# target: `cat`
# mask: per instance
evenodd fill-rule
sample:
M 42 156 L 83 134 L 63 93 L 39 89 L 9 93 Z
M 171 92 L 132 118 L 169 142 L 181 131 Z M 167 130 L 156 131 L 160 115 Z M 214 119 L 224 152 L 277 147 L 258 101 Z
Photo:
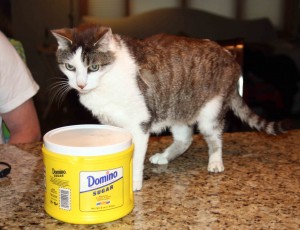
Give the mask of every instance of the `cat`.
M 113 34 L 111 28 L 93 25 L 59 29 L 51 31 L 58 43 L 57 60 L 60 70 L 68 77 L 68 86 L 78 91 L 80 102 L 102 123 L 121 127 L 131 131 L 135 147 L 133 159 L 133 190 L 137 191 L 142 189 L 144 162 L 150 133 L 159 133 L 168 127 L 172 133 L 174 141 L 164 152 L 155 154 L 150 157 L 151 164 L 166 164 L 185 152 L 192 143 L 193 127 L 195 123 L 208 145 L 209 152 L 208 171 L 216 173 L 224 171 L 222 156 L 222 141 L 221 136 L 223 131 L 225 114 L 230 108 L 243 121 L 252 127 L 270 134 L 275 134 L 283 131 L 280 122 L 269 122 L 252 112 L 238 93 L 237 82 L 241 75 L 241 68 L 231 53 L 213 41 L 162 34 L 152 36 L 141 40 L 117 34 Z

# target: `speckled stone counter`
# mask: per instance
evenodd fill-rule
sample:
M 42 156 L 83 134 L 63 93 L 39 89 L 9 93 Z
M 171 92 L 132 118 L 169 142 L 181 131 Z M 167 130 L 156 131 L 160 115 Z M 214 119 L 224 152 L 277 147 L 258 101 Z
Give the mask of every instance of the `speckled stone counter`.
M 159 166 L 151 165 L 147 159 L 145 167 L 145 179 L 142 191 L 135 193 L 135 207 L 132 213 L 121 219 L 110 223 L 94 225 L 72 225 L 54 219 L 46 214 L 43 207 L 44 191 L 44 173 L 41 149 L 41 143 L 14 146 L 4 145 L 0 146 L 0 161 L 9 162 L 13 168 L 9 177 L 0 179 L 0 229 L 126 229 L 247 229 L 300 229 L 300 129 L 280 136 L 268 136 L 264 134 L 255 132 L 245 133 L 230 133 L 224 134 L 224 154 L 225 172 L 220 174 L 209 174 L 206 170 L 208 158 L 206 145 L 200 135 L 195 135 L 193 144 L 186 153 L 172 162 L 167 166 Z M 172 141 L 172 137 L 153 137 L 149 143 L 148 156 L 161 151 Z

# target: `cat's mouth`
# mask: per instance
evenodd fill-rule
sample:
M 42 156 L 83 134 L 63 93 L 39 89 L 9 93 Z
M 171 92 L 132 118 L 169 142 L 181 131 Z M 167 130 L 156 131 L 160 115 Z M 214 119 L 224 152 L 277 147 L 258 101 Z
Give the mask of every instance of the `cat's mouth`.
M 84 89 L 78 88 L 77 87 L 75 88 L 78 93 L 81 94 L 86 94 L 92 91 L 90 90 L 92 89 L 86 89 L 82 88 Z
M 76 90 L 80 93 L 78 94 L 86 94 L 90 92 L 92 90 L 86 90 L 82 89 L 78 90 L 78 89 Z

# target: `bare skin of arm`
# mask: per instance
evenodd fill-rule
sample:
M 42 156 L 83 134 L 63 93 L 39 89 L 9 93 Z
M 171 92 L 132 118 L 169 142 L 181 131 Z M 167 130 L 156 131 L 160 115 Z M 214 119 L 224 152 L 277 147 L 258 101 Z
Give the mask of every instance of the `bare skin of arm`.
M 39 141 L 41 137 L 40 127 L 38 118 L 33 101 L 30 98 L 18 107 L 11 111 L 1 115 L 10 132 L 11 137 L 8 143 L 13 144 L 24 143 L 28 143 L 32 142 Z

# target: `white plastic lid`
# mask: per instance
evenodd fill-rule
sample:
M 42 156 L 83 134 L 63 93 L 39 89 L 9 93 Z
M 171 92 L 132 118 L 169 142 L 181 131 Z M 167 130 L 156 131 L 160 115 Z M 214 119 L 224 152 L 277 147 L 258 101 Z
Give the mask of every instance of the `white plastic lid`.
M 130 147 L 132 143 L 132 137 L 130 133 L 124 129 L 106 125 L 75 125 L 73 126 L 68 126 L 55 129 L 50 131 L 44 135 L 43 139 L 45 148 L 52 152 L 58 153 L 63 155 L 78 156 L 99 156 L 104 155 L 111 154 L 122 151 Z

